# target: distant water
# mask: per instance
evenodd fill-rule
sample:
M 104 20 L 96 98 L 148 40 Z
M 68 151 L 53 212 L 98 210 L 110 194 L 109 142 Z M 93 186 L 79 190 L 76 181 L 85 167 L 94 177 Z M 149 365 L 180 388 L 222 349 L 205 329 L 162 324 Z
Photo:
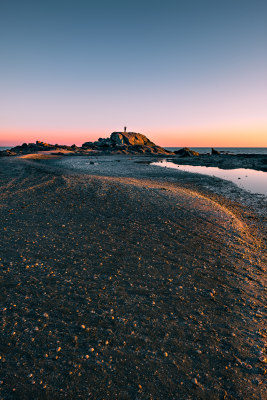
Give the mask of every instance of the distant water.
M 0 151 L 6 150 L 11 148 L 11 146 L 7 147 L 0 147 Z
M 217 147 L 214 149 L 221 151 L 223 151 L 235 154 L 262 154 L 267 155 L 267 147 Z M 189 148 L 193 150 L 203 154 L 204 153 L 210 153 L 211 151 L 211 147 L 191 147 Z M 164 147 L 167 149 L 171 151 L 175 151 L 180 149 L 183 147 Z M 11 148 L 13 146 L 9 146 L 5 147 L 0 147 L 0 151 L 6 150 Z
M 234 154 L 260 154 L 267 155 L 267 147 L 215 147 L 216 150 L 221 151 L 228 152 Z M 211 147 L 191 147 L 189 148 L 200 153 L 211 153 Z M 183 147 L 167 147 L 165 148 L 171 151 L 175 151 L 180 149 Z

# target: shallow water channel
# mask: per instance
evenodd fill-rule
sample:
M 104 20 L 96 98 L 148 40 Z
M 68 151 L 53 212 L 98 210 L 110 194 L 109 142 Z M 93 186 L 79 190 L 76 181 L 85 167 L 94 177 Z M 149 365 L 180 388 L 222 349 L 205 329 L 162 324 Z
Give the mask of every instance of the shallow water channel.
M 264 195 L 267 200 L 267 172 L 253 170 L 251 169 L 245 169 L 243 168 L 227 170 L 216 167 L 197 166 L 187 165 L 179 165 L 169 161 L 163 160 L 164 161 L 154 162 L 150 165 L 178 169 L 182 171 L 207 175 L 216 177 L 233 182 L 241 188 L 255 194 L 260 194 Z

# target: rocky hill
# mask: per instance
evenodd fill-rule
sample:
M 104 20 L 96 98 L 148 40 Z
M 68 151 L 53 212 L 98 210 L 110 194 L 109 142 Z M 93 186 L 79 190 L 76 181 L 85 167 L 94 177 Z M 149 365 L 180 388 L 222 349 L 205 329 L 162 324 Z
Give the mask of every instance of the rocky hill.
M 130 145 L 139 145 L 148 146 L 152 147 L 157 145 L 148 139 L 145 135 L 139 133 L 131 132 L 113 132 L 110 137 L 111 141 L 117 143 L 115 144 Z
M 20 146 L 16 146 L 10 149 L 2 151 L 0 151 L 0 156 L 15 156 L 19 155 L 32 154 L 38 152 L 51 151 L 56 150 L 54 151 L 66 150 L 73 151 L 78 148 L 77 147 L 76 145 L 69 146 L 56 144 L 55 145 L 46 143 L 41 141 L 37 141 L 34 143 L 24 143 Z
M 0 152 L 0 156 L 13 156 L 37 153 L 39 152 L 54 151 L 59 152 L 63 150 L 73 153 L 76 155 L 84 155 L 90 152 L 110 154 L 167 154 L 174 154 L 169 151 L 162 148 L 151 141 L 143 134 L 132 132 L 113 132 L 108 139 L 99 138 L 98 141 L 92 142 L 86 142 L 80 147 L 74 145 L 70 146 L 54 144 L 56 145 L 46 143 L 41 141 L 37 141 L 34 143 L 24 143 L 20 146 L 13 147 L 12 149 Z
M 99 138 L 97 142 L 87 142 L 82 145 L 82 149 L 88 149 L 106 151 L 104 152 L 113 153 L 138 154 L 142 153 L 157 154 L 172 154 L 172 153 L 157 145 L 151 141 L 144 135 L 139 133 L 131 132 L 113 132 L 108 139 Z

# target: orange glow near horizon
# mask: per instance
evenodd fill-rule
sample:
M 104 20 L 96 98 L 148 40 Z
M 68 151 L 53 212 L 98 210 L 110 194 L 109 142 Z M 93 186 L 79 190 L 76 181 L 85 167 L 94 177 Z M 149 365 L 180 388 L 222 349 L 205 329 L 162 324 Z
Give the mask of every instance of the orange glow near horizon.
M 248 129 L 210 129 L 206 130 L 186 129 L 156 129 L 141 130 L 135 129 L 129 129 L 129 131 L 135 131 L 143 134 L 158 145 L 165 147 L 267 147 L 267 128 L 262 128 Z M 55 144 L 70 145 L 75 144 L 79 146 L 86 141 L 96 141 L 100 137 L 107 138 L 114 129 L 109 132 L 83 131 L 44 131 L 40 130 L 36 131 L 0 131 L 0 146 L 14 146 L 39 140 L 49 143 Z
M 235 128 L 215 129 L 199 130 L 191 129 L 193 130 L 182 129 L 179 131 L 170 130 L 165 134 L 158 132 L 151 133 L 151 139 L 159 145 L 167 147 L 267 147 L 267 128 L 261 128 L 260 127 L 247 129 Z

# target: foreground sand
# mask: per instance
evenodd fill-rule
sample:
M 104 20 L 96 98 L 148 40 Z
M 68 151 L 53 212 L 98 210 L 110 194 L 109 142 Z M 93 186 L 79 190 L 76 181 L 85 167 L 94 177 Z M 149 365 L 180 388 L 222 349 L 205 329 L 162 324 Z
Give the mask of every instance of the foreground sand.
M 1 183 L 0 208 L 2 240 L 0 244 L 1 288 L 1 399 L 262 399 L 266 393 L 266 324 L 264 309 L 266 298 L 264 267 L 264 243 L 251 212 L 251 226 L 242 216 L 242 208 L 227 203 L 218 197 L 203 195 L 197 188 L 157 177 L 157 172 L 149 179 L 131 174 L 93 174 L 79 174 L 51 165 L 49 161 L 38 162 L 15 159 L 0 159 Z

